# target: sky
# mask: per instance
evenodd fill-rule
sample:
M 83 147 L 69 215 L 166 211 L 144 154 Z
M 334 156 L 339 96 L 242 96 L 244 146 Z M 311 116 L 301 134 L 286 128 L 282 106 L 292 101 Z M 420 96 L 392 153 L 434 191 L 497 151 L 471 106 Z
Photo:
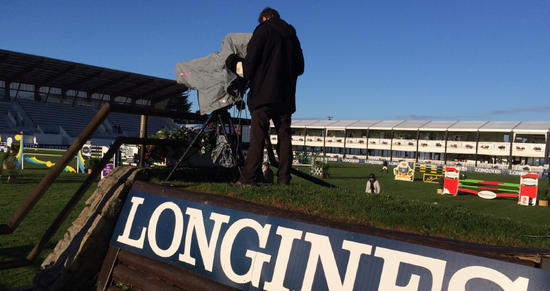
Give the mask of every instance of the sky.
M 293 119 L 326 119 L 330 116 L 338 120 L 465 120 L 550 121 L 550 0 L 478 0 L 444 1 L 437 0 L 325 1 L 115 1 L 0 0 L 0 48 L 4 49 L 159 77 L 175 79 L 174 67 L 175 63 L 202 57 L 220 49 L 221 41 L 228 32 L 253 32 L 260 11 L 267 6 L 277 9 L 282 17 L 296 28 L 305 57 L 305 73 L 297 80 L 297 109 Z M 197 110 L 194 94 L 190 100 Z

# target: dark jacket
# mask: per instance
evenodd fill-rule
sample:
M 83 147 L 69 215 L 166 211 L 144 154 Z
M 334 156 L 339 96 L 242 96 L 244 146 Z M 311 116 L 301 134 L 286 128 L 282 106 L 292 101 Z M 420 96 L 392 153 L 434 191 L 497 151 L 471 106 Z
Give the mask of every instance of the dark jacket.
M 244 77 L 250 81 L 250 91 L 248 95 L 247 105 L 251 111 L 263 106 L 269 106 L 281 109 L 284 113 L 294 113 L 296 109 L 295 100 L 296 83 L 297 77 L 304 72 L 304 61 L 301 47 L 294 28 L 283 20 L 279 19 L 270 19 L 257 26 L 247 46 L 247 53 L 244 64 Z

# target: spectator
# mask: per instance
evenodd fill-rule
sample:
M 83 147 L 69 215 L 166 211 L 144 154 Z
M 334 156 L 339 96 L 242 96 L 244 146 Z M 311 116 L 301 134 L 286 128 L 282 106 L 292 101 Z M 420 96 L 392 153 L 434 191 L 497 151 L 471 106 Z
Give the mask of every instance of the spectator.
M 378 181 L 373 173 L 372 172 L 369 176 L 369 178 L 366 185 L 366 193 L 372 193 L 379 194 L 380 192 L 380 185 Z
M 274 180 L 274 174 L 270 167 L 270 166 L 269 162 L 264 162 L 262 167 L 263 181 L 264 183 L 273 184 Z

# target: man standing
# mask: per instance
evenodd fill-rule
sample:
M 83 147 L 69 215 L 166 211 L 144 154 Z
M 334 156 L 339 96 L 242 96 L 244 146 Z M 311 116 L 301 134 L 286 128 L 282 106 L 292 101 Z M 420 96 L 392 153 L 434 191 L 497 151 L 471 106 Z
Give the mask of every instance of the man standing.
M 290 173 L 292 158 L 291 131 L 291 115 L 296 111 L 295 96 L 297 77 L 304 73 L 304 60 L 301 47 L 294 27 L 282 20 L 278 12 L 271 8 L 266 8 L 260 13 L 259 22 L 248 44 L 246 57 L 243 62 L 237 58 L 228 57 L 227 66 L 249 81 L 250 90 L 247 102 L 251 115 L 250 144 L 244 168 L 237 184 L 246 185 L 251 185 L 255 183 L 257 170 L 262 161 L 264 139 L 268 137 L 269 121 L 273 120 L 278 136 L 278 152 L 280 164 L 277 175 L 277 184 L 288 185 L 291 178 Z

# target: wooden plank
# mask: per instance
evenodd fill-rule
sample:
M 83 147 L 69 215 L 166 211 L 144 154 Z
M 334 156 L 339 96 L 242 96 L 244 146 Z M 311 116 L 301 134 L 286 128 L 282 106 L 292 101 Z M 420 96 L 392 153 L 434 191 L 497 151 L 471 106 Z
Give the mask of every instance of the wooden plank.
M 118 253 L 120 249 L 115 247 L 110 246 L 107 251 L 106 255 L 99 273 L 98 274 L 98 279 L 96 283 L 97 291 L 102 291 L 107 290 L 110 284 L 110 280 L 113 269 L 115 265 Z
M 140 272 L 141 271 L 130 269 L 127 265 L 118 264 L 113 271 L 113 280 L 119 281 L 119 282 L 127 284 L 134 288 L 145 291 L 156 291 L 160 290 L 165 291 L 179 291 L 183 290 L 165 283 L 159 280 L 152 275 Z
M 158 277 L 162 281 L 168 282 L 170 284 L 182 289 L 189 290 L 205 291 L 210 290 L 215 291 L 220 290 L 237 290 L 219 283 L 186 269 L 174 266 L 147 258 L 127 251 L 121 250 L 119 256 L 120 263 L 129 266 L 131 266 L 141 272 Z

